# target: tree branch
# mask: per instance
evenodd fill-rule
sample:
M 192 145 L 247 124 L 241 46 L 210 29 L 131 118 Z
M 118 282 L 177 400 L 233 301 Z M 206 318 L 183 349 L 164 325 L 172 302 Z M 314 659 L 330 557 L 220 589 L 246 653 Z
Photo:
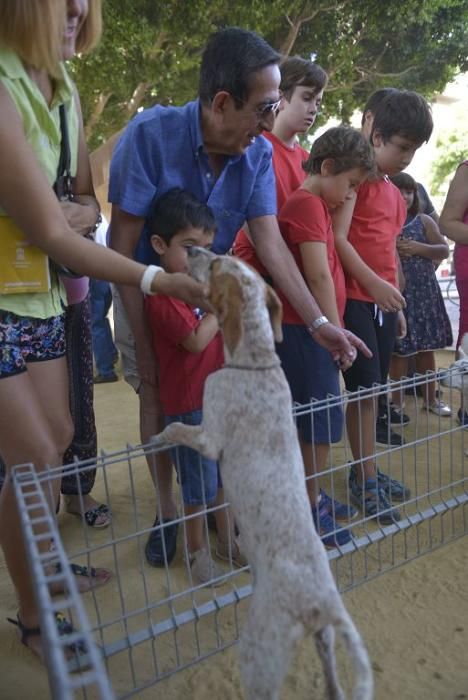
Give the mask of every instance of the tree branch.
M 93 110 L 85 126 L 85 132 L 86 140 L 89 140 L 94 129 L 101 116 L 110 97 L 111 97 L 112 93 L 100 93 Z
M 308 8 L 305 6 L 295 19 L 291 19 L 289 15 L 285 16 L 290 28 L 286 37 L 280 47 L 280 53 L 286 56 L 288 56 L 291 52 L 302 25 L 311 21 L 319 14 L 337 10 L 339 4 L 341 8 L 348 4 L 352 0 L 339 0 L 339 1 L 324 7 L 320 7 L 311 12 L 307 13 Z

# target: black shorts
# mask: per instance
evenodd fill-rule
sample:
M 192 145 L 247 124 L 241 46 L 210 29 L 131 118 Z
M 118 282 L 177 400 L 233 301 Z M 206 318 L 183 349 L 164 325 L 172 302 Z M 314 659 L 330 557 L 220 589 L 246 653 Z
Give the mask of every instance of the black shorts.
M 393 352 L 397 330 L 397 312 L 382 313 L 374 303 L 364 301 L 349 299 L 346 304 L 344 319 L 345 328 L 351 331 L 364 341 L 373 354 L 372 358 L 367 358 L 359 352 L 355 361 L 349 370 L 343 373 L 346 388 L 350 391 L 355 391 L 362 387 L 369 388 L 376 384 L 387 384 L 391 356 Z

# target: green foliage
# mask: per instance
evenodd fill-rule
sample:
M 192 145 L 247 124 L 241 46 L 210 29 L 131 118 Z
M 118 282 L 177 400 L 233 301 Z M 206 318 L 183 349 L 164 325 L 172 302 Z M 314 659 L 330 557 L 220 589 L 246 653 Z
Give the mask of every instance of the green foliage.
M 453 134 L 444 139 L 437 140 L 437 150 L 439 154 L 432 167 L 431 174 L 431 192 L 435 195 L 445 194 L 445 186 L 447 181 L 453 174 L 460 163 L 466 159 L 467 146 L 468 140 L 468 132 Z
M 331 74 L 325 101 L 323 119 L 334 116 L 346 121 L 374 89 L 387 85 L 415 89 L 430 97 L 441 90 L 457 71 L 468 69 L 467 47 L 468 3 L 464 0 L 365 0 L 253 0 L 235 3 L 228 0 L 104 0 L 104 30 L 102 42 L 94 54 L 73 60 L 71 69 L 80 91 L 89 145 L 94 148 L 127 123 L 137 110 L 158 102 L 180 104 L 196 96 L 200 55 L 208 35 L 219 27 L 234 25 L 256 30 L 279 50 L 307 56 L 315 53 L 317 61 Z

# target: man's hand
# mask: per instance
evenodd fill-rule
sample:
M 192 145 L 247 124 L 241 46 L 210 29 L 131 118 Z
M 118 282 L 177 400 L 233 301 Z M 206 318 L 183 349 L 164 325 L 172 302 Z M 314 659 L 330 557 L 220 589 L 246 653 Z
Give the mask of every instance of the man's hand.
M 364 354 L 368 358 L 372 357 L 372 353 L 363 341 L 349 331 L 344 329 L 339 328 L 331 323 L 323 324 L 313 335 L 313 339 L 329 351 L 340 369 L 344 371 L 350 367 L 356 358 L 358 350 Z
M 398 311 L 405 307 L 406 303 L 404 298 L 400 291 L 391 284 L 383 280 L 379 279 L 370 286 L 368 290 L 378 307 L 384 312 L 391 312 Z
M 208 291 L 206 287 L 184 273 L 172 273 L 160 272 L 154 276 L 152 284 L 152 290 L 156 293 L 177 298 L 195 307 L 199 307 L 207 310 L 211 310 L 207 296 Z

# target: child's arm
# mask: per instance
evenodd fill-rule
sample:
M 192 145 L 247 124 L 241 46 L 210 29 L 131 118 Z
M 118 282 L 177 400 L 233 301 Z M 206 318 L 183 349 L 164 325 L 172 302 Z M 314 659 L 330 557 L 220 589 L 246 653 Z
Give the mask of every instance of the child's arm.
M 217 318 L 213 313 L 206 313 L 204 317 L 190 335 L 185 338 L 180 344 L 187 352 L 198 353 L 203 352 L 215 336 L 219 329 Z
M 383 311 L 396 310 L 405 306 L 405 302 L 401 293 L 391 284 L 383 280 L 364 262 L 348 239 L 349 230 L 356 199 L 355 197 L 346 201 L 333 215 L 333 227 L 335 238 L 335 246 L 345 272 L 359 282 L 369 293 L 376 303 Z
M 448 257 L 449 253 L 449 248 L 438 226 L 432 218 L 421 213 L 421 218 L 425 231 L 428 243 L 424 243 L 416 241 L 402 239 L 397 241 L 397 247 L 399 254 L 403 257 L 419 256 L 433 260 L 442 260 Z
M 328 261 L 326 243 L 317 241 L 307 241 L 299 244 L 299 249 L 304 270 L 305 280 L 312 294 L 316 300 L 323 314 L 328 318 L 330 322 L 339 327 L 341 326 L 336 300 L 335 289 Z

